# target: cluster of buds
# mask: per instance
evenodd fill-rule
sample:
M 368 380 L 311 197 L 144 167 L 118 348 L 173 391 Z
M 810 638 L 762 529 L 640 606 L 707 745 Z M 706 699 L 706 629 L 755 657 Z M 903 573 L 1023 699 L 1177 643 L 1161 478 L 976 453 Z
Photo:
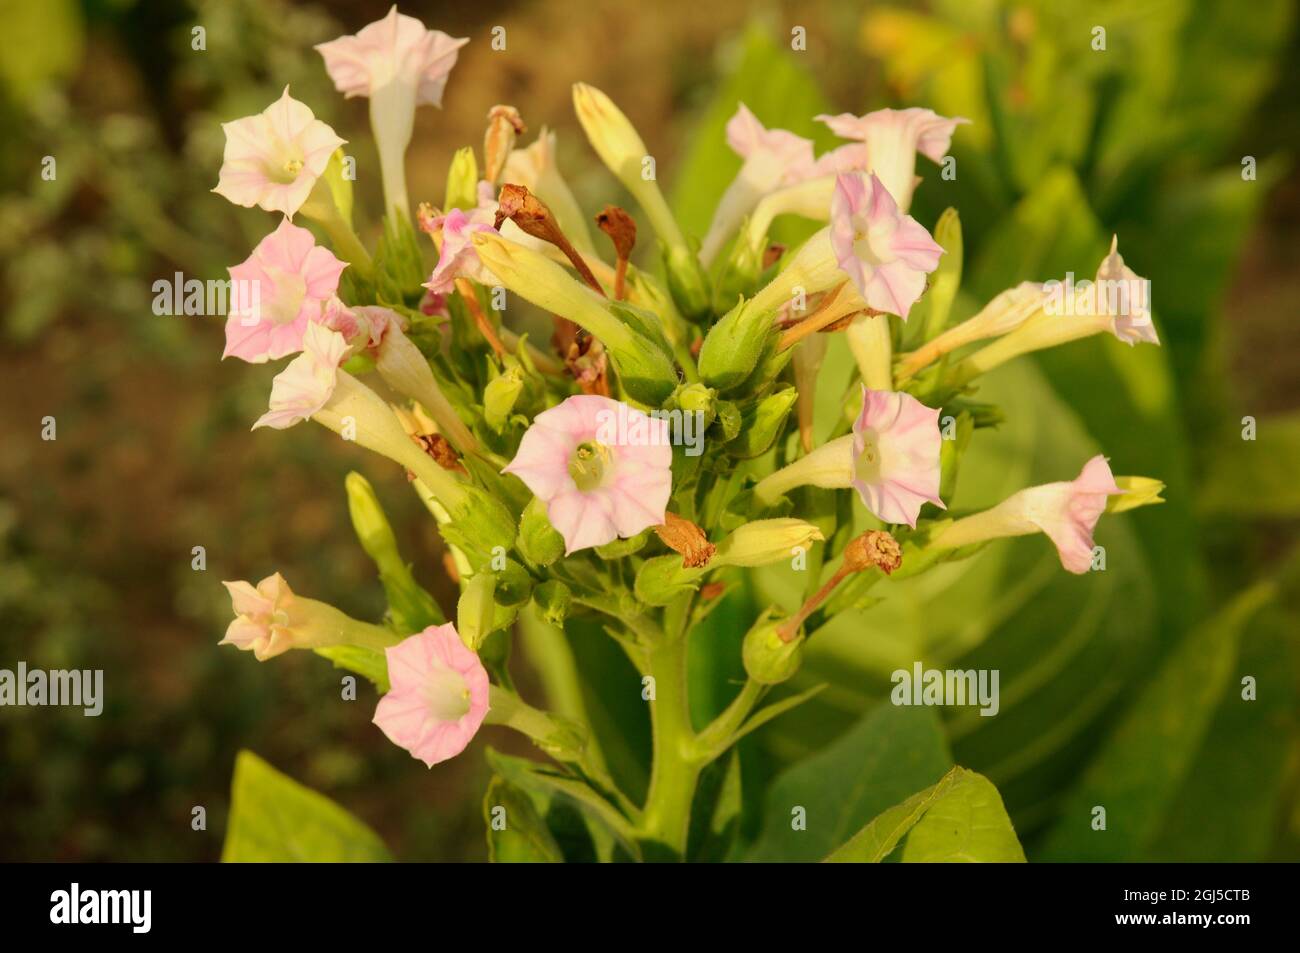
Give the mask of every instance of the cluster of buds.
M 462 751 L 481 724 L 494 719 L 523 731 L 589 781 L 603 777 L 575 731 L 516 696 L 504 667 L 512 624 L 522 610 L 556 626 L 589 616 L 613 633 L 650 677 L 684 679 L 684 642 L 732 578 L 755 567 L 785 563 L 814 574 L 803 606 L 767 608 L 744 637 L 742 657 L 750 681 L 733 707 L 682 750 L 722 751 L 763 691 L 796 675 L 805 647 L 845 589 L 965 556 L 993 539 L 1043 532 L 1069 572 L 1086 572 L 1100 514 L 1159 500 L 1157 482 L 1114 477 L 1104 456 L 1093 457 L 1075 480 L 1026 489 L 974 515 L 949 516 L 957 447 L 942 439 L 944 405 L 1011 358 L 1101 331 L 1158 344 L 1147 302 L 1115 304 L 1071 290 L 1063 312 L 1051 287 L 1030 282 L 1005 291 L 966 322 L 946 326 L 959 268 L 960 224 L 950 211 L 936 237 L 910 213 L 918 155 L 941 162 L 962 120 L 919 109 L 818 117 L 847 142 L 818 158 L 809 139 L 766 126 L 742 104 L 726 131 L 741 164 L 701 242 L 683 231 L 659 189 L 645 143 L 630 118 L 597 88 L 576 84 L 573 105 L 591 148 L 637 203 L 634 210 L 609 205 L 588 221 L 559 167 L 556 135 L 545 127 L 529 146 L 520 110 L 500 104 L 489 112 L 481 167 L 471 147 L 456 153 L 441 208 L 423 202 L 412 223 L 403 162 L 418 104 L 438 106 L 464 41 L 393 11 L 383 20 L 318 48 L 340 93 L 367 97 L 385 200 L 383 237 L 372 255 L 353 229 L 351 181 L 337 174 L 343 140 L 287 91 L 263 113 L 231 122 L 217 191 L 237 204 L 272 211 L 280 220 L 230 276 L 259 290 L 228 316 L 225 354 L 255 363 L 292 358 L 272 384 L 268 411 L 253 426 L 283 428 L 311 419 L 403 468 L 438 526 L 461 594 L 454 624 L 411 576 L 368 483 L 349 481 L 354 519 L 390 600 L 389 618 L 375 626 L 291 593 L 281 577 L 229 585 L 237 617 L 224 640 L 266 659 L 295 647 L 315 650 L 371 674 L 385 692 L 374 718 L 387 737 L 430 765 Z M 655 784 L 643 809 L 607 784 L 600 795 L 641 835 L 680 847 L 685 836 L 680 808 Z M 857 374 L 821 441 L 812 406 L 825 353 L 847 347 Z M 794 214 L 826 224 L 795 250 L 773 249 L 767 231 L 776 217 Z M 680 716 L 684 684 L 651 705 L 657 734 L 691 732 Z M 503 315 L 519 299 L 555 328 L 547 347 Z M 933 295 L 919 347 L 895 357 L 902 327 L 927 293 Z M 658 240 L 660 275 L 636 267 L 638 211 Z M 1097 281 L 1140 281 L 1112 246 Z M 602 252 L 590 225 L 609 238 Z

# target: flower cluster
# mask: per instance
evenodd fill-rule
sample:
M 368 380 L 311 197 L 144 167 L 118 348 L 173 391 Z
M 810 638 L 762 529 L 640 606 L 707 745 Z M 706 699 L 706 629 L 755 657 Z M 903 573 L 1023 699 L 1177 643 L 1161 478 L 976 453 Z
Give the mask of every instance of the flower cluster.
M 574 86 L 574 110 L 596 154 L 633 197 L 661 247 L 660 268 L 633 264 L 639 229 L 631 211 L 609 205 L 591 219 L 609 243 L 599 243 L 556 161 L 556 134 L 544 128 L 529 146 L 521 112 L 503 104 L 489 113 L 481 164 L 470 146 L 453 159 L 441 207 L 409 204 L 403 161 L 417 106 L 439 106 L 464 41 L 393 11 L 382 20 L 317 48 L 339 93 L 367 98 L 384 198 L 382 238 L 372 252 L 356 234 L 342 139 L 286 90 L 264 113 L 230 122 L 217 193 L 279 217 L 246 261 L 229 269 L 237 294 L 226 325 L 225 355 L 253 363 L 290 359 L 271 385 L 268 410 L 252 426 L 282 429 L 311 419 L 404 468 L 447 546 L 460 595 L 454 624 L 412 577 L 368 483 L 354 474 L 348 486 L 354 526 L 379 570 L 391 611 L 381 626 L 352 619 L 322 602 L 295 596 L 278 573 L 257 584 L 227 582 L 236 616 L 223 640 L 262 659 L 307 647 L 371 677 L 383 692 L 373 720 L 388 738 L 430 766 L 462 751 L 484 722 L 523 731 L 636 836 L 682 853 L 698 774 L 768 713 L 757 709 L 766 691 L 797 673 L 805 644 L 845 600 L 832 597 L 968 556 L 995 539 L 1041 532 L 1072 574 L 1089 571 L 1101 514 L 1159 500 L 1158 482 L 1114 476 L 1105 456 L 1093 456 L 1074 480 L 1026 488 L 980 512 L 953 513 L 954 474 L 971 432 L 996 422 L 999 413 L 969 400 L 982 375 L 1010 359 L 1098 332 L 1158 344 L 1148 305 L 1077 296 L 1063 311 L 1049 285 L 1030 281 L 1004 292 L 964 323 L 948 321 L 951 294 L 903 332 L 961 235 L 951 210 L 936 235 L 910 215 L 918 155 L 942 163 L 963 121 L 918 108 L 816 117 L 847 142 L 818 157 L 809 139 L 764 124 L 742 103 L 725 132 L 741 163 L 701 243 L 681 230 L 653 177 L 641 174 L 648 149 L 630 119 L 599 89 Z M 524 611 L 551 625 L 598 619 L 660 691 L 650 708 L 656 746 L 647 801 L 636 805 L 611 782 L 582 725 L 524 703 L 504 669 L 513 622 Z M 750 680 L 716 722 L 694 731 L 686 705 L 686 647 L 693 627 L 743 571 L 802 558 L 816 545 L 824 571 L 801 606 L 770 606 L 744 636 L 743 661 Z M 825 353 L 845 347 L 857 369 L 826 440 L 813 440 L 812 402 Z M 821 229 L 793 250 L 769 245 L 768 228 L 783 214 L 812 219 Z M 528 301 L 552 330 L 548 341 L 505 323 L 501 302 Z M 1097 281 L 1140 281 L 1112 247 Z

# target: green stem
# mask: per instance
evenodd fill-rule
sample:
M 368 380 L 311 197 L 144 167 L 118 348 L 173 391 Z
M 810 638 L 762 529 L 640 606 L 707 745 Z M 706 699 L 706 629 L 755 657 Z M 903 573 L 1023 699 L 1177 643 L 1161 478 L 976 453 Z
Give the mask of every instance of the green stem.
M 637 808 L 616 787 L 601 763 L 593 757 L 587 741 L 586 729 L 574 724 L 564 724 L 551 715 L 524 702 L 515 692 L 497 685 L 491 685 L 489 691 L 490 706 L 485 721 L 489 724 L 503 725 L 519 732 L 532 740 L 539 748 L 558 761 L 576 766 L 581 772 L 601 785 L 616 801 L 620 810 L 633 819 L 637 816 Z
M 740 692 L 720 715 L 696 737 L 695 758 L 702 768 L 728 750 L 734 736 L 763 695 L 764 686 L 748 678 Z
M 669 637 L 649 647 L 645 654 L 647 674 L 654 678 L 655 697 L 651 704 L 651 720 L 653 739 L 653 767 L 640 829 L 644 837 L 666 844 L 680 856 L 685 855 L 691 808 L 700 769 L 698 762 L 690 756 L 696 740 L 690 721 L 686 676 L 687 640 L 681 637 Z

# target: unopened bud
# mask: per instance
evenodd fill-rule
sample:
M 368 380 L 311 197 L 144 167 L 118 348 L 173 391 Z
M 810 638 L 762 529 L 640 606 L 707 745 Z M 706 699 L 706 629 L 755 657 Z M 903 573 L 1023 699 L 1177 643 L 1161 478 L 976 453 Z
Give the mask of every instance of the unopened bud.
M 775 331 L 772 312 L 762 312 L 742 299 L 712 327 L 704 339 L 699 356 L 698 365 L 701 379 L 705 384 L 724 392 L 745 382 L 757 365 Z
M 456 152 L 449 167 L 445 198 L 443 208 L 448 210 L 455 208 L 466 210 L 475 208 L 477 204 L 477 189 L 478 175 L 477 162 L 472 147 L 466 146 Z
M 751 679 L 761 685 L 775 685 L 786 681 L 795 675 L 802 664 L 805 637 L 801 631 L 787 642 L 780 633 L 781 619 L 777 618 L 774 609 L 769 609 L 763 613 L 755 624 L 745 635 L 742 647 L 742 658 L 745 670 Z
M 564 555 L 565 545 L 563 537 L 552 525 L 548 519 L 545 504 L 535 496 L 524 508 L 520 522 L 517 546 L 521 554 L 531 563 L 540 567 L 548 566 Z
M 680 311 L 686 318 L 698 322 L 705 320 L 712 314 L 712 307 L 709 281 L 700 263 L 697 250 L 686 245 L 670 246 L 664 245 L 663 255 L 670 295 Z
M 684 566 L 682 558 L 676 555 L 663 555 L 646 560 L 638 570 L 634 585 L 634 591 L 637 599 L 651 606 L 666 606 L 679 596 L 698 588 L 698 580 L 707 571 L 702 568 L 688 568 Z
M 798 397 L 798 391 L 791 386 L 763 397 L 743 413 L 740 431 L 736 439 L 725 445 L 728 454 L 741 459 L 750 459 L 760 456 L 769 450 L 784 427 L 787 418 Z
M 478 572 L 468 580 L 457 604 L 457 631 L 468 648 L 477 652 L 489 633 L 493 630 L 496 616 L 496 604 L 494 598 L 496 583 L 495 574 L 489 571 Z
M 525 373 L 522 365 L 516 364 L 488 382 L 484 390 L 484 419 L 495 432 L 499 433 L 503 430 L 524 387 Z
M 572 603 L 572 594 L 570 588 L 564 583 L 558 580 L 549 580 L 538 585 L 533 591 L 532 597 L 542 618 L 551 625 L 562 627 L 570 612 Z
M 813 542 L 825 540 L 823 533 L 813 524 L 795 518 L 778 518 L 752 521 L 739 527 L 720 543 L 713 562 L 713 566 L 758 567 L 790 559 L 794 550 L 806 550 Z

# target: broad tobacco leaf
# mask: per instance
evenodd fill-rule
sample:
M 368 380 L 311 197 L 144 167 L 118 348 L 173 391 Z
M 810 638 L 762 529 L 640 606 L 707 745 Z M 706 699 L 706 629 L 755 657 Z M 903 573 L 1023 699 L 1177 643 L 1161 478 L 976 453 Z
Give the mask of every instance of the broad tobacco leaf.
M 1215 711 L 1235 671 L 1242 631 L 1254 614 L 1274 597 L 1274 585 L 1266 580 L 1239 595 L 1227 607 L 1203 623 L 1181 643 L 1122 718 L 1078 786 L 1064 802 L 1059 823 L 1049 832 L 1040 858 L 1059 861 L 1131 861 L 1143 859 L 1143 851 L 1154 841 L 1205 737 Z M 1095 808 L 1105 808 L 1105 830 L 1094 829 Z
M 483 807 L 490 860 L 495 863 L 562 863 L 565 858 L 560 847 L 528 794 L 520 788 L 497 775 L 491 781 L 484 795 Z
M 882 813 L 827 858 L 827 862 L 882 862 L 906 837 L 900 859 L 904 862 L 1025 862 L 1025 857 L 997 790 L 987 778 L 956 765 L 937 783 Z
M 773 782 L 767 794 L 762 832 L 746 859 L 750 861 L 819 861 L 868 821 L 916 790 L 937 782 L 951 765 L 951 759 L 934 709 L 897 707 L 886 701 L 871 709 L 852 729 L 829 746 L 787 770 Z
M 223 862 L 385 862 L 393 860 L 389 851 L 375 832 L 335 802 L 289 778 L 250 751 L 242 749 L 237 756 L 232 784 L 232 799 L 226 837 L 221 858 Z

